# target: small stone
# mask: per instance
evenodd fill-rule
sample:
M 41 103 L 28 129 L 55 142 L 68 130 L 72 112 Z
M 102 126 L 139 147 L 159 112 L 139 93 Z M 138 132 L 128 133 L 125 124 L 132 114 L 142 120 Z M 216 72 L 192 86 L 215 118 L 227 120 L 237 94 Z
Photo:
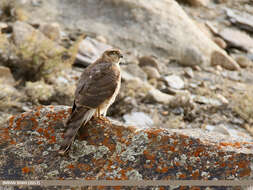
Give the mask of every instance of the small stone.
M 219 94 L 217 94 L 216 97 L 225 105 L 229 104 L 229 102 L 223 95 Z
M 227 46 L 226 42 L 221 38 L 219 37 L 214 37 L 213 40 L 220 48 L 225 49 Z
M 150 116 L 145 113 L 141 112 L 132 112 L 129 114 L 125 114 L 123 117 L 123 118 L 125 121 L 125 125 L 133 126 L 137 126 L 139 128 L 147 128 L 152 127 L 152 126 L 154 123 Z
M 160 71 L 158 63 L 156 61 L 153 57 L 149 56 L 144 56 L 140 58 L 139 59 L 139 63 L 140 67 L 149 66 L 156 68 L 159 72 L 159 69 Z
M 149 91 L 149 95 L 151 96 L 152 100 L 158 103 L 167 104 L 168 104 L 173 100 L 173 96 L 169 95 L 158 90 L 154 88 Z
M 194 74 L 192 68 L 188 67 L 184 69 L 184 73 L 186 77 L 193 78 L 194 76 Z
M 218 51 L 214 51 L 211 56 L 211 65 L 213 66 L 220 65 L 224 68 L 230 70 L 239 70 L 240 68 L 238 64 L 230 57 L 226 56 L 225 53 Z
M 222 104 L 219 100 L 212 98 L 208 98 L 204 96 L 196 96 L 192 99 L 196 102 L 202 104 L 207 104 L 211 105 L 215 107 L 221 106 Z
M 167 83 L 169 87 L 176 89 L 180 89 L 184 88 L 184 82 L 179 76 L 175 75 L 169 75 L 171 76 L 164 77 L 164 78 Z
M 240 66 L 241 68 L 245 68 L 251 65 L 252 65 L 252 61 L 245 56 L 241 55 L 238 55 L 234 56 L 234 57 L 236 61 Z
M 154 67 L 149 66 L 145 66 L 143 67 L 142 68 L 142 69 L 147 75 L 149 79 L 153 79 L 151 78 L 155 79 L 159 79 L 161 76 L 157 69 Z
M 202 56 L 200 52 L 197 48 L 193 47 L 187 47 L 187 48 L 183 50 L 181 57 L 181 61 L 180 59 L 179 64 L 183 65 L 184 66 L 190 66 L 201 65 L 204 61 L 204 59 L 203 54 Z
M 96 41 L 97 40 L 102 43 L 106 44 L 107 43 L 107 39 L 103 36 L 99 35 L 96 37 Z

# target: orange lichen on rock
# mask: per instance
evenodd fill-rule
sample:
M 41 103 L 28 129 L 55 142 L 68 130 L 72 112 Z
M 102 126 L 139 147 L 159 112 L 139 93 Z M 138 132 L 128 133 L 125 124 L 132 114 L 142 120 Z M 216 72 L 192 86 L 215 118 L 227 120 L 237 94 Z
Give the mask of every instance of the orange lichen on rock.
M 25 174 L 32 172 L 33 172 L 33 168 L 31 167 L 26 166 L 22 168 L 22 173 Z

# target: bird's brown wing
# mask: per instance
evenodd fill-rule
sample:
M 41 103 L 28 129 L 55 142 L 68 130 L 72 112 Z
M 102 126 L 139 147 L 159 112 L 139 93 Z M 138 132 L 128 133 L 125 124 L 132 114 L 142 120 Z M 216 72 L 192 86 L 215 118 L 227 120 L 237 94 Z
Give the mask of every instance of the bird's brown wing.
M 68 150 L 80 127 L 89 120 L 94 112 L 94 109 L 98 108 L 103 102 L 112 97 L 117 87 L 120 75 L 120 71 L 113 65 L 109 63 L 95 63 L 84 70 L 78 83 L 77 88 L 75 94 L 75 99 L 71 114 L 66 124 L 67 130 L 64 135 L 64 140 L 60 149 L 59 153 L 64 154 Z
M 117 87 L 119 78 L 120 76 L 120 71 L 117 69 L 118 68 L 110 63 L 98 63 L 100 64 L 96 64 L 92 67 L 88 68 L 87 69 L 82 75 L 79 81 L 75 94 L 75 103 L 77 107 L 82 106 L 86 107 L 95 108 L 99 107 L 103 102 L 111 97 L 114 93 Z

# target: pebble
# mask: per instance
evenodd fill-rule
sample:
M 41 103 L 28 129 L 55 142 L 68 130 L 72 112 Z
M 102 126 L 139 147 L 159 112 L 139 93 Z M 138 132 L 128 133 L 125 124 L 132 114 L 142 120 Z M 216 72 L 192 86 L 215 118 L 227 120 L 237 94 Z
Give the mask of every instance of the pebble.
M 240 55 L 236 55 L 235 58 L 236 62 L 240 65 L 241 68 L 246 68 L 251 65 L 252 65 L 252 61 L 248 58 L 246 56 Z
M 149 66 L 156 68 L 159 72 L 159 69 L 160 71 L 159 66 L 156 60 L 151 56 L 144 56 L 140 58 L 139 59 L 139 65 L 140 67 Z
M 184 69 L 184 73 L 186 77 L 193 78 L 194 78 L 194 74 L 192 68 L 190 67 L 188 67 Z
M 180 89 L 184 88 L 184 82 L 179 76 L 175 75 L 169 75 L 171 76 L 164 77 L 164 79 L 167 83 L 169 87 L 176 89 Z
M 158 70 L 154 67 L 149 66 L 145 66 L 141 68 L 143 69 L 142 70 L 146 73 L 148 78 L 151 79 L 159 79 L 161 76 Z

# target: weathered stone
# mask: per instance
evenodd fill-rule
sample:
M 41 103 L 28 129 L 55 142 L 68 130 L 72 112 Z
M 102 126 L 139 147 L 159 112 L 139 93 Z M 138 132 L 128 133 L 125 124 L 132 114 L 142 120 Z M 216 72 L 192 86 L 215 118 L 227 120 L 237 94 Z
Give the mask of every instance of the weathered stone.
M 236 61 L 240 66 L 241 68 L 245 68 L 252 65 L 252 61 L 248 58 L 246 56 L 240 55 L 234 55 L 234 57 Z
M 145 66 L 141 68 L 143 69 L 142 70 L 146 73 L 148 78 L 151 79 L 159 79 L 161 76 L 157 69 L 153 67 L 149 66 Z
M 194 77 L 194 74 L 192 68 L 188 67 L 184 69 L 184 72 L 187 77 L 192 78 Z
M 130 51 L 135 50 L 141 55 L 154 55 L 159 58 L 166 58 L 171 57 L 181 61 L 181 57 L 189 46 L 198 49 L 199 53 L 206 59 L 205 63 L 210 64 L 211 53 L 216 50 L 222 51 L 213 41 L 206 36 L 186 14 L 176 1 L 168 0 L 151 1 L 149 0 L 138 0 L 134 1 L 130 0 L 111 0 L 103 1 L 99 0 L 87 1 L 80 1 L 73 3 L 67 0 L 55 0 L 52 4 L 52 0 L 44 0 L 38 17 L 38 10 L 29 9 L 29 22 L 45 22 L 45 20 L 53 21 L 57 20 L 60 24 L 69 28 L 78 29 L 89 32 L 89 34 L 102 35 L 108 39 L 108 43 L 123 50 Z
M 165 104 L 165 105 L 170 103 L 173 99 L 173 96 L 170 95 L 162 92 L 154 88 L 150 90 L 149 89 L 149 94 L 153 101 L 154 100 L 156 102 L 160 103 Z
M 139 63 L 140 67 L 143 67 L 148 66 L 156 68 L 159 72 L 160 68 L 159 70 L 159 64 L 157 62 L 153 57 L 149 56 L 144 56 L 140 58 L 139 59 Z
M 226 13 L 229 18 L 230 22 L 236 25 L 241 28 L 250 32 L 253 32 L 253 16 L 249 14 L 248 14 L 245 12 L 241 12 L 226 8 Z
M 167 83 L 169 87 L 176 89 L 180 89 L 184 88 L 184 82 L 179 76 L 175 75 L 169 75 L 171 76 L 164 77 L 164 79 Z
M 228 46 L 237 48 L 251 52 L 252 50 L 253 52 L 253 39 L 247 34 L 238 30 L 230 29 L 231 28 L 226 28 L 219 32 L 220 37 L 224 39 L 228 44 Z
M 214 37 L 213 40 L 220 48 L 225 49 L 227 46 L 226 42 L 221 38 L 219 37 Z
M 216 65 L 220 65 L 224 68 L 230 70 L 238 70 L 240 68 L 238 64 L 230 57 L 226 57 L 224 52 L 215 51 L 212 53 L 211 60 L 211 65 L 216 66 Z
M 65 48 L 61 47 L 55 42 L 49 39 L 38 30 L 34 29 L 31 25 L 23 22 L 18 21 L 13 24 L 13 40 L 16 47 L 13 52 L 18 57 L 14 59 L 9 57 L 7 64 L 12 66 L 16 68 L 15 71 L 17 78 L 24 77 L 29 80 L 38 80 L 42 78 L 46 78 L 49 75 L 58 71 L 60 67 L 65 67 L 69 66 L 65 64 L 62 59 L 62 56 L 65 52 Z
M 41 102 L 48 103 L 50 102 L 50 100 L 54 94 L 55 92 L 53 86 L 51 85 L 46 84 L 44 81 L 38 81 L 36 82 L 26 82 L 26 86 L 25 89 L 27 96 L 31 98 L 30 102 L 31 101 L 37 103 Z
M 68 178 L 75 179 L 112 179 L 117 180 L 136 179 L 153 180 L 151 179 L 173 180 L 177 179 L 208 180 L 216 179 L 221 180 L 252 180 L 253 176 L 251 169 L 253 158 L 253 144 L 246 138 L 240 137 L 236 138 L 230 137 L 229 138 L 224 135 L 197 129 L 186 130 L 153 128 L 142 128 L 121 126 L 112 124 L 98 119 L 94 119 L 85 127 L 80 132 L 79 138 L 74 141 L 68 154 L 63 157 L 58 154 L 58 150 L 63 139 L 62 135 L 64 131 L 64 124 L 70 112 L 69 107 L 59 106 L 49 106 L 47 107 L 39 107 L 35 110 L 11 117 L 5 125 L 1 126 L 0 141 L 1 150 L 0 155 L 1 161 L 0 176 L 0 180 L 15 179 L 23 180 L 64 179 Z

